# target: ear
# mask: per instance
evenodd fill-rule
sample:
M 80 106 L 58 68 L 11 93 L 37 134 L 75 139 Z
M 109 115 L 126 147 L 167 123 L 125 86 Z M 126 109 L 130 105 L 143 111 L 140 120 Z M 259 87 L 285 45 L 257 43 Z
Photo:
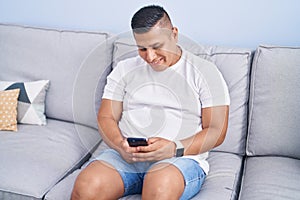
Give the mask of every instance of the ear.
M 178 28 L 177 27 L 173 27 L 172 30 L 172 37 L 176 40 L 174 41 L 178 42 Z

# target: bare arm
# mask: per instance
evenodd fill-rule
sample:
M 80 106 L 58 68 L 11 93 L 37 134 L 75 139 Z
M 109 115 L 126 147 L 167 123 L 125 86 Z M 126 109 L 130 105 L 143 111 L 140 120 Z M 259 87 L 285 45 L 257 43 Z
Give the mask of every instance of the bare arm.
M 138 151 L 137 147 L 130 147 L 126 139 L 122 135 L 120 130 L 118 126 L 118 123 L 121 117 L 123 109 L 123 104 L 122 102 L 105 99 L 103 99 L 98 114 L 98 122 L 102 138 L 106 143 L 109 146 L 119 152 L 123 159 L 129 163 L 134 162 L 135 160 L 133 156 L 133 153 L 139 152 Z
M 100 129 L 100 133 L 102 137 L 103 140 L 112 148 L 116 150 L 120 150 L 120 145 L 123 141 L 123 137 L 118 126 L 118 121 L 120 120 L 123 108 L 123 106 L 122 102 L 115 101 L 106 99 L 103 99 L 98 114 L 98 124 Z
M 229 106 L 215 106 L 217 107 L 202 108 L 202 130 L 194 136 L 180 141 L 184 144 L 185 150 L 184 155 L 195 155 L 201 153 L 207 152 L 213 148 L 218 146 L 223 143 L 227 132 L 228 122 Z

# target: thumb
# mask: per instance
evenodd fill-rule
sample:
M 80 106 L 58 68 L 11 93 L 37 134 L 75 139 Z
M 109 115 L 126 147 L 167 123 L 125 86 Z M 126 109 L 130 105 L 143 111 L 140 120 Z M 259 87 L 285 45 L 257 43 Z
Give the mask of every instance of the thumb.
M 162 138 L 155 137 L 151 137 L 153 138 L 148 138 L 148 144 L 152 144 L 160 140 Z

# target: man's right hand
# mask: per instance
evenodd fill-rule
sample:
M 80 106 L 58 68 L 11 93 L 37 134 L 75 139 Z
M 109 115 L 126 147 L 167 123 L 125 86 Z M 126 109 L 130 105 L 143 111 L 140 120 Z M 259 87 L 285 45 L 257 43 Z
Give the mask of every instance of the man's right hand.
M 130 147 L 128 143 L 126 138 L 124 139 L 120 142 L 120 143 L 118 151 L 122 157 L 126 162 L 131 163 L 135 162 L 133 158 L 133 153 L 137 153 L 138 152 L 137 147 Z

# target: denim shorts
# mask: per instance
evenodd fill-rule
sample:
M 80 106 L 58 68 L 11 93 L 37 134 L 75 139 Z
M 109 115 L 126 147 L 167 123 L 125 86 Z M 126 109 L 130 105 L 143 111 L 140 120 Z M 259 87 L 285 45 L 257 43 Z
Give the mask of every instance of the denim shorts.
M 159 163 L 169 163 L 175 166 L 180 170 L 184 177 L 185 181 L 185 188 L 183 193 L 180 199 L 189 199 L 196 195 L 199 191 L 205 179 L 206 175 L 205 173 L 196 161 L 192 159 L 182 157 L 176 158 L 176 157 L 156 162 L 146 162 L 128 163 L 122 158 L 118 152 L 112 149 L 108 149 L 103 151 L 96 157 L 89 162 L 98 161 L 103 161 L 111 165 L 118 171 L 122 178 L 124 185 L 125 189 L 124 196 L 136 194 L 141 194 L 143 185 L 143 181 L 146 174 L 149 169 L 155 165 Z

